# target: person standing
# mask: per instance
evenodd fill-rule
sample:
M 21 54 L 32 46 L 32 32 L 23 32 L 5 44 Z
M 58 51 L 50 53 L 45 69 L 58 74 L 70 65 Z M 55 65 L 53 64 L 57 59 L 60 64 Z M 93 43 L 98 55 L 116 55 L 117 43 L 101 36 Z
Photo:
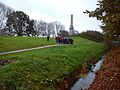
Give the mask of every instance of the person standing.
M 49 41 L 50 37 L 51 36 L 47 36 L 47 41 Z

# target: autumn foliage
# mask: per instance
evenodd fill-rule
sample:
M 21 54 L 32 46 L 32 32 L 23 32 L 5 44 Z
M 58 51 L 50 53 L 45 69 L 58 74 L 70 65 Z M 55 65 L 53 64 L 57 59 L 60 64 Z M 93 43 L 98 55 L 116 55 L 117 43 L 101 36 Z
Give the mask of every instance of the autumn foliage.
M 88 89 L 91 90 L 120 90 L 120 47 L 113 47 L 110 51 L 110 52 L 107 58 L 106 59 L 104 64 L 100 72 L 98 72 L 98 73 L 95 80 L 94 81 L 93 85 Z
M 105 35 L 110 39 L 116 39 L 120 38 L 120 29 L 119 31 L 120 27 L 120 0 L 99 0 L 97 6 L 99 7 L 97 8 L 93 11 L 88 11 L 87 9 L 84 13 L 90 14 L 89 15 L 89 17 L 95 17 L 102 22 L 102 23 L 101 27 Z

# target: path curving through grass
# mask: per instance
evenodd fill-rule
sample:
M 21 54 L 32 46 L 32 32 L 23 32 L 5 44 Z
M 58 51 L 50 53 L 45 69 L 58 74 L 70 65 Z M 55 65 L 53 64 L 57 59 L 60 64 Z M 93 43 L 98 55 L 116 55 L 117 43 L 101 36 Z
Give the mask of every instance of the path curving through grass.
M 13 54 L 4 55 L 0 56 L 0 60 L 8 60 L 14 63 L 7 64 L 3 66 L 0 67 L 0 88 L 4 89 L 3 88 L 5 87 L 8 88 L 11 86 L 16 87 L 17 90 L 54 90 L 55 88 L 55 84 L 64 82 L 64 76 L 71 74 L 74 70 L 83 66 L 85 66 L 91 62 L 93 60 L 95 60 L 102 56 L 102 55 L 104 51 L 104 45 L 101 43 L 97 43 L 80 37 L 76 37 L 72 39 L 74 39 L 74 43 L 78 43 L 76 44 L 70 45 L 66 45 L 54 47 L 47 48 L 39 50 L 40 49 L 31 51 L 17 53 Z

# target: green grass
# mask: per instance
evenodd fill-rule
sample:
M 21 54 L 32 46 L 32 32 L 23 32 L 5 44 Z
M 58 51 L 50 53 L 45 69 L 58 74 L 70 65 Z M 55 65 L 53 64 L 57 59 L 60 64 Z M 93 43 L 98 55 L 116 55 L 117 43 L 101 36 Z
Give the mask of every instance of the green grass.
M 69 45 L 54 47 L 38 50 L 24 52 L 13 54 L 6 55 L 0 56 L 0 60 L 8 60 L 15 61 L 14 63 L 6 65 L 0 68 L 0 81 L 1 89 L 4 85 L 11 86 L 12 89 L 15 86 L 17 86 L 17 90 L 54 90 L 55 81 L 56 82 L 62 82 L 64 76 L 67 75 L 68 75 L 75 70 L 79 66 L 83 65 L 92 60 L 101 57 L 101 56 L 104 51 L 104 46 L 103 44 L 94 42 L 83 38 L 77 37 L 73 39 L 76 44 L 72 45 Z
M 55 42 L 53 38 L 50 38 L 50 40 L 48 43 L 46 38 L 36 37 L 0 37 L 0 52 L 4 52 L 9 51 L 22 49 L 34 47 L 42 46 L 51 44 L 55 44 Z

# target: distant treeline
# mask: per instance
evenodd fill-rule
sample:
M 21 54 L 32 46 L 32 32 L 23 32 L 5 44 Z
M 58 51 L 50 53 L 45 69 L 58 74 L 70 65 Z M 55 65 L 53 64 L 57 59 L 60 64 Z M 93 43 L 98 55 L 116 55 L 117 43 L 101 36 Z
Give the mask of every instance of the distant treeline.
M 83 32 L 77 35 L 74 36 L 78 36 L 86 38 L 97 42 L 102 42 L 104 40 L 104 36 L 101 32 L 97 31 L 88 30 L 85 32 Z
M 42 20 L 31 20 L 27 14 L 22 11 L 16 11 L 13 9 L 9 7 L 2 3 L 0 3 L 0 36 L 37 36 L 35 37 L 42 36 L 52 36 L 54 37 L 56 35 L 63 35 L 63 36 L 67 34 L 67 36 L 69 35 L 68 31 L 65 30 L 65 26 L 58 21 L 56 21 L 48 23 Z

